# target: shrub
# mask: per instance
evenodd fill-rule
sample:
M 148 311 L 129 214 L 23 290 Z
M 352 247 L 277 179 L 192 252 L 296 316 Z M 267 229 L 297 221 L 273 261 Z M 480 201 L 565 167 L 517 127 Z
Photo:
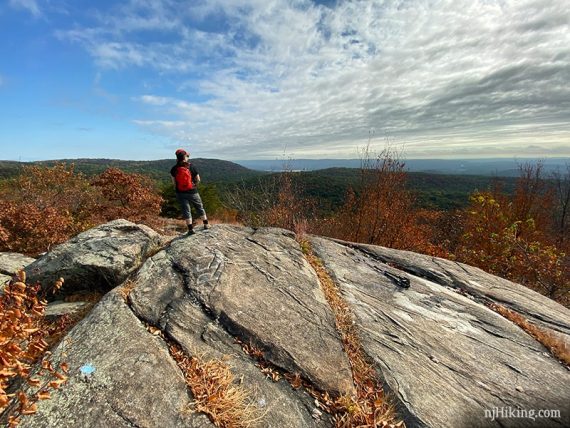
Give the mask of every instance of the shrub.
M 135 222 L 142 222 L 151 226 L 157 223 L 161 208 L 162 198 L 154 188 L 152 181 L 148 177 L 134 173 L 126 173 L 116 168 L 109 168 L 91 181 L 91 185 L 103 194 L 96 212 L 98 220 L 103 222 L 119 218 L 123 218 Z
M 73 235 L 81 230 L 69 212 L 62 213 L 53 207 L 48 207 L 43 210 L 30 203 L 18 203 L 14 201 L 0 201 L 0 221 L 4 230 L 0 230 L 0 251 L 15 251 L 35 255 L 48 250 L 54 245 L 63 242 Z
M 437 249 L 430 242 L 432 231 L 432 224 L 437 216 L 426 211 L 421 212 L 415 208 L 415 197 L 407 187 L 407 176 L 404 163 L 396 152 L 388 148 L 375 157 L 366 149 L 363 153 L 361 163 L 359 192 L 349 189 L 344 204 L 336 214 L 320 222 L 312 222 L 311 232 L 350 241 L 429 253 L 438 253 Z
M 49 250 L 51 246 L 63 242 L 73 235 L 93 226 L 93 213 L 97 207 L 98 192 L 90 186 L 88 181 L 82 174 L 74 172 L 74 165 L 58 164 L 51 168 L 45 168 L 37 166 L 27 166 L 22 168 L 22 173 L 3 187 L 0 193 L 0 251 L 17 251 L 33 255 Z
M 314 200 L 301 197 L 302 189 L 297 180 L 294 172 L 285 169 L 285 172 L 273 175 L 272 177 L 259 179 L 255 186 L 249 186 L 244 183 L 233 187 L 224 193 L 224 198 L 231 207 L 237 211 L 237 221 L 252 227 L 279 227 L 291 230 L 298 230 L 315 219 L 316 204 Z
M 0 299 L 0 360 L 1 364 L 0 377 L 0 413 L 3 419 L 11 428 L 19 423 L 21 416 L 35 413 L 38 400 L 50 399 L 50 390 L 59 388 L 66 380 L 67 365 L 63 363 L 60 371 L 52 366 L 47 352 L 48 344 L 47 340 L 50 330 L 44 320 L 44 313 L 47 303 L 38 293 L 40 289 L 39 285 L 27 285 L 24 271 L 18 273 L 18 281 L 13 281 L 5 287 Z M 41 359 L 41 369 L 36 375 L 32 370 L 32 365 Z M 25 384 L 35 388 L 35 392 L 26 392 L 24 388 Z M 61 278 L 52 289 L 56 290 L 64 283 Z
M 22 168 L 22 172 L 19 176 L 3 185 L 0 191 L 0 251 L 16 251 L 34 255 L 47 251 L 52 247 L 89 228 L 101 223 L 119 218 L 123 218 L 136 222 L 142 222 L 152 226 L 159 224 L 159 216 L 162 199 L 155 190 L 151 180 L 142 175 L 125 173 L 115 168 L 109 168 L 90 182 L 83 174 L 75 172 L 74 165 L 57 164 L 53 167 L 27 166 Z
M 540 176 L 540 165 L 521 165 L 521 174 L 515 192 L 512 196 L 503 193 L 499 187 L 495 187 L 489 191 L 475 192 L 470 199 L 470 204 L 464 212 L 463 233 L 454 252 L 457 260 L 479 267 L 491 273 L 525 285 L 566 305 L 570 303 L 569 295 L 570 287 L 570 273 L 568 263 L 568 256 L 558 245 L 557 237 L 553 233 L 553 197 L 547 184 Z

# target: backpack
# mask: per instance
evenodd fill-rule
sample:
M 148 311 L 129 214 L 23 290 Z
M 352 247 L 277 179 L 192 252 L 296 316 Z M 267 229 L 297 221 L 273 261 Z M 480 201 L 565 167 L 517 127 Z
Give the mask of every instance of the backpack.
M 194 189 L 194 184 L 192 180 L 192 175 L 190 171 L 190 166 L 179 166 L 176 170 L 175 177 L 176 187 L 177 191 L 182 192 L 188 191 Z

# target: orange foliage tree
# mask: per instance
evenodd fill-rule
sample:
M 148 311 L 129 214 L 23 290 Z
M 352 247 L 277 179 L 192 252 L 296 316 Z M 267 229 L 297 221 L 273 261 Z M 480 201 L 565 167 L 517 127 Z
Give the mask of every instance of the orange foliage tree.
M 301 196 L 303 190 L 296 178 L 296 173 L 292 172 L 285 163 L 283 172 L 272 176 L 268 179 L 261 179 L 253 186 L 243 183 L 233 187 L 225 193 L 224 198 L 236 213 L 236 220 L 248 226 L 255 227 L 278 227 L 296 231 L 305 231 L 310 220 L 315 218 L 316 201 Z
M 141 222 L 152 225 L 157 222 L 160 212 L 163 200 L 149 178 L 140 174 L 124 172 L 116 168 L 109 168 L 101 174 L 97 176 L 91 181 L 91 185 L 100 190 L 103 197 L 98 208 L 98 216 L 102 221 L 107 221 L 119 218 L 123 218 L 135 222 Z
M 361 166 L 360 189 L 359 194 L 349 188 L 345 203 L 338 213 L 312 228 L 314 232 L 350 241 L 429 253 L 438 253 L 438 249 L 430 243 L 432 225 L 438 215 L 434 212 L 420 211 L 416 209 L 414 196 L 407 186 L 407 175 L 404 163 L 396 152 L 388 149 L 373 158 L 367 148 L 363 153 Z
M 566 305 L 569 303 L 570 275 L 567 255 L 556 245 L 553 233 L 553 201 L 551 189 L 541 175 L 542 164 L 532 165 L 528 164 L 520 167 L 521 174 L 513 195 L 506 195 L 497 185 L 491 191 L 475 192 L 470 199 L 470 204 L 464 212 L 464 230 L 455 254 L 458 260 L 481 268 L 487 271 L 530 287 Z
M 555 171 L 552 176 L 553 181 L 555 206 L 554 215 L 553 233 L 554 233 L 557 245 L 562 248 L 566 253 L 570 252 L 570 163 L 567 162 L 565 172 Z
M 50 168 L 35 166 L 24 166 L 21 174 L 0 189 L 0 251 L 17 251 L 32 255 L 37 255 L 81 232 L 100 223 L 119 218 L 123 218 L 136 222 L 143 222 L 151 226 L 157 224 L 162 198 L 155 190 L 150 180 L 142 175 L 126 173 L 111 167 L 90 182 L 83 174 L 74 171 L 74 165 L 67 165 L 62 163 Z
M 261 221 L 264 225 L 283 228 L 298 232 L 306 232 L 309 222 L 313 217 L 315 206 L 315 202 L 307 198 L 301 198 L 302 189 L 294 180 L 294 173 L 290 171 L 286 171 L 280 174 L 276 183 L 277 189 L 277 193 L 275 197 L 271 199 L 270 204 L 261 211 Z
M 96 207 L 97 193 L 82 174 L 76 172 L 73 165 L 59 164 L 51 168 L 36 166 L 27 166 L 23 168 L 21 174 L 0 191 L 0 251 L 18 251 L 34 255 L 44 251 L 93 225 L 92 214 Z

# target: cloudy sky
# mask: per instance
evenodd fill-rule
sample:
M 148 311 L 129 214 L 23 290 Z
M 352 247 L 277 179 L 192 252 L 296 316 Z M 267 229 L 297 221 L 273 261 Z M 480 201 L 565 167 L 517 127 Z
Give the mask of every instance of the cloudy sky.
M 567 0 L 401 0 L 397 1 L 291 0 L 97 0 L 3 0 L 0 5 L 0 159 L 23 160 L 93 157 L 132 159 L 170 158 L 177 147 L 189 148 L 193 156 L 227 159 L 318 158 L 355 158 L 367 142 L 379 150 L 388 142 L 403 148 L 406 158 L 541 157 L 570 156 L 570 8 Z

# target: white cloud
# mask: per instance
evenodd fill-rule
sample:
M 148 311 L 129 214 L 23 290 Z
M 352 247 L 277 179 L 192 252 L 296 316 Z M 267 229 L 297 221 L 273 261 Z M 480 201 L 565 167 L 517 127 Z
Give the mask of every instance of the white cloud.
M 167 97 L 161 97 L 149 95 L 144 95 L 139 98 L 142 102 L 150 105 L 159 106 L 163 106 L 169 104 L 171 101 L 171 99 Z
M 9 0 L 10 6 L 20 9 L 24 9 L 31 13 L 35 17 L 41 16 L 41 11 L 36 0 Z
M 425 0 L 389 2 L 365 0 L 341 1 L 333 8 L 318 6 L 307 0 L 216 0 L 192 2 L 134 0 L 99 18 L 96 26 L 59 32 L 60 38 L 82 43 L 102 69 L 144 68 L 183 80 L 186 75 L 194 80 L 189 84 L 181 83 L 179 95 L 158 92 L 137 97 L 157 119 L 136 121 L 142 127 L 193 145 L 195 153 L 236 158 L 271 157 L 287 148 L 300 156 L 307 154 L 323 157 L 354 156 L 357 144 L 364 145 L 373 127 L 381 142 L 385 133 L 406 144 L 408 156 L 433 156 L 472 153 L 520 154 L 529 146 L 543 147 L 545 153 L 555 151 L 570 156 L 570 27 L 570 13 L 565 0 Z M 135 36 L 152 32 L 167 36 L 153 41 Z M 219 25 L 208 29 L 206 23 L 218 20 Z

